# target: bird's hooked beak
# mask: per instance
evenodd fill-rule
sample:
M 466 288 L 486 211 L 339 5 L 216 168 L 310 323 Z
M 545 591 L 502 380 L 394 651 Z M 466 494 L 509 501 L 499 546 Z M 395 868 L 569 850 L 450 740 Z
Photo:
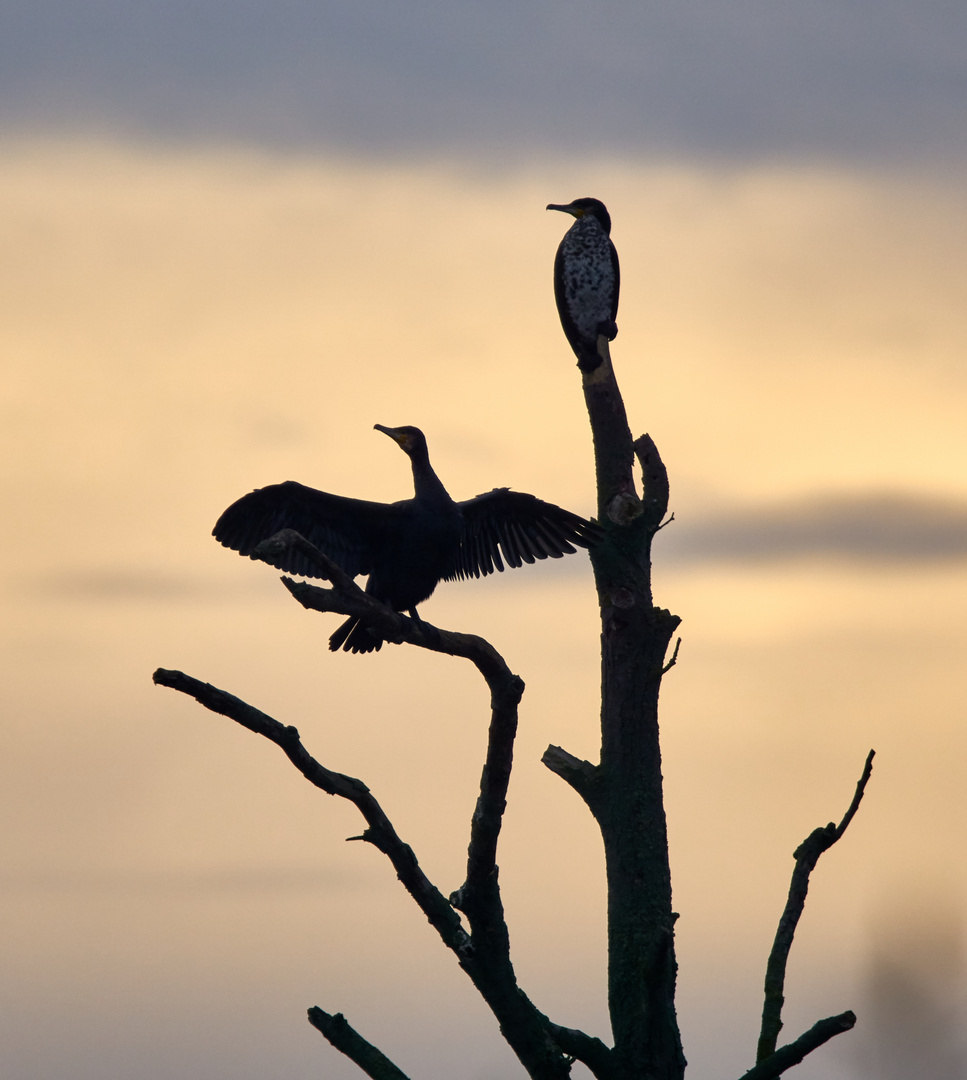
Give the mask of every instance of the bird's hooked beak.
M 583 208 L 576 207 L 572 204 L 548 204 L 546 207 L 547 210 L 554 210 L 570 214 L 576 218 L 581 218 L 587 211 Z
M 410 438 L 409 434 L 401 430 L 384 426 L 376 423 L 373 428 L 382 432 L 391 438 L 406 452 L 409 450 Z

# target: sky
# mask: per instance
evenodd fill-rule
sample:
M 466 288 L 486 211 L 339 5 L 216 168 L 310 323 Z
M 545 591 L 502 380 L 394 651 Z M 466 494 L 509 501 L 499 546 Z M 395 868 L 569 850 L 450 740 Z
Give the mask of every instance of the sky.
M 391 647 L 362 658 L 326 651 L 336 619 L 296 608 L 272 570 L 222 550 L 209 535 L 220 510 L 251 488 L 292 478 L 328 491 L 390 501 L 410 494 L 407 460 L 372 424 L 419 424 L 439 474 L 457 499 L 503 484 L 591 514 L 593 469 L 578 372 L 556 321 L 550 263 L 566 222 L 543 206 L 591 193 L 608 203 L 623 270 L 614 362 L 634 433 L 650 432 L 669 467 L 675 518 L 654 543 L 655 600 L 683 617 L 681 654 L 662 691 L 663 748 L 680 962 L 680 1013 L 690 1078 L 738 1076 L 752 1063 L 764 966 L 798 843 L 816 826 L 842 817 L 870 747 L 878 751 L 865 803 L 843 840 L 819 863 L 790 967 L 785 1036 L 850 1007 L 861 1023 L 795 1071 L 804 1080 L 866 1080 L 914 1059 L 929 1080 L 962 1067 L 963 940 L 967 733 L 967 351 L 964 13 L 953 5 L 622 4 L 394 5 L 43 3 L 0 11 L 0 416 L 0 484 L 12 513 L 2 534 L 0 942 L 0 1054 L 16 1079 L 359 1076 L 304 1020 L 310 1004 L 341 1012 L 415 1078 L 520 1076 L 492 1021 L 375 850 L 343 841 L 360 830 L 352 811 L 312 790 L 271 746 L 150 681 L 155 667 L 178 667 L 298 726 L 311 753 L 368 783 L 443 892 L 459 886 L 485 738 L 487 693 L 457 661 Z M 574 794 L 538 763 L 548 742 L 593 759 L 597 748 L 598 618 L 587 560 L 582 555 L 481 582 L 443 586 L 420 612 L 437 625 L 486 635 L 528 684 L 499 866 L 522 986 L 555 1019 L 607 1038 L 601 844 Z
M 142 0 L 40 0 L 34 5 L 6 3 L 0 57 L 0 116 L 10 125 L 90 126 L 195 139 L 232 138 L 290 147 L 319 143 L 376 155 L 454 152 L 490 162 L 503 152 L 513 161 L 522 153 L 667 154 L 725 157 L 827 155 L 901 162 L 921 155 L 963 163 L 967 80 L 962 58 L 967 12 L 951 0 L 840 0 L 801 5 L 770 0 L 743 0 L 727 5 L 698 0 L 672 5 L 611 0 L 491 0 L 482 4 L 420 0 L 402 7 L 391 0 L 277 0 L 178 0 L 162 5 Z

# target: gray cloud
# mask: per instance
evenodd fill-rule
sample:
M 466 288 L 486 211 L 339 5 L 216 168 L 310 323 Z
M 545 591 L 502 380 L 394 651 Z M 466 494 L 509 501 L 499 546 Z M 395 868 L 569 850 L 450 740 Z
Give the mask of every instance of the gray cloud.
M 967 6 L 940 0 L 913 5 L 897 0 L 841 0 L 795 5 L 766 0 L 651 5 L 622 0 L 495 0 L 475 5 L 425 0 L 403 5 L 389 0 L 275 0 L 172 0 L 164 5 L 142 0 L 38 0 L 34 4 L 7 5 L 0 47 L 0 120 L 7 125 L 88 125 L 179 137 L 236 137 L 277 144 L 332 144 L 352 150 L 402 153 L 539 149 L 569 154 L 667 152 L 725 156 L 814 154 L 907 159 L 958 154 L 967 134 L 967 69 L 961 52 L 967 36 Z
M 967 502 L 896 493 L 859 493 L 855 495 L 827 495 L 776 506 L 753 507 L 742 511 L 734 510 L 695 520 L 681 518 L 659 534 L 657 557 L 691 562 L 780 560 L 804 556 L 817 556 L 861 562 L 922 562 L 967 559 Z
M 967 502 L 903 493 L 860 492 L 853 495 L 831 494 L 790 502 L 724 510 L 702 516 L 680 515 L 656 538 L 655 557 L 661 563 L 766 562 L 816 556 L 859 564 L 956 562 L 967 560 Z M 241 578 L 206 580 L 203 576 L 121 568 L 79 569 L 52 573 L 23 584 L 32 593 L 43 598 L 86 603 L 250 602 L 277 594 L 279 585 L 272 575 L 254 574 Z M 487 579 L 487 588 L 520 588 L 556 577 L 588 574 L 587 555 L 581 551 L 562 560 L 549 560 L 526 567 L 526 573 L 499 574 Z

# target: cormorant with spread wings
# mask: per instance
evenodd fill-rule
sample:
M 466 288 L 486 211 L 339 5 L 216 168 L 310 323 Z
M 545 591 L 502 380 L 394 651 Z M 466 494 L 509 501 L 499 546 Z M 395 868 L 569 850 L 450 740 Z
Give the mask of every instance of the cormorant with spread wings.
M 460 503 L 452 499 L 430 465 L 425 437 L 419 429 L 409 426 L 394 428 L 374 426 L 392 438 L 411 459 L 415 497 L 387 504 L 336 496 L 290 481 L 255 490 L 236 501 L 221 515 L 212 533 L 225 546 L 251 557 L 257 544 L 285 528 L 297 531 L 351 576 L 368 575 L 366 593 L 419 622 L 416 606 L 428 598 L 439 582 L 476 577 L 549 557 L 557 558 L 591 544 L 602 535 L 598 525 L 528 494 L 499 488 Z M 364 621 L 352 616 L 331 635 L 330 648 L 362 653 L 380 649 L 383 639 Z M 321 576 L 317 567 L 295 549 L 274 562 L 280 570 L 306 576 Z

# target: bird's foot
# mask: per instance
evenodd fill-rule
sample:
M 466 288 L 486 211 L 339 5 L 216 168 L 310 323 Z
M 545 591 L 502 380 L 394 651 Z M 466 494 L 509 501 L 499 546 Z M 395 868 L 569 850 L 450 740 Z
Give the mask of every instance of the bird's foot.
M 602 335 L 606 337 L 608 341 L 614 340 L 618 332 L 617 323 L 613 320 L 604 320 L 599 323 L 597 327 L 597 335 Z

